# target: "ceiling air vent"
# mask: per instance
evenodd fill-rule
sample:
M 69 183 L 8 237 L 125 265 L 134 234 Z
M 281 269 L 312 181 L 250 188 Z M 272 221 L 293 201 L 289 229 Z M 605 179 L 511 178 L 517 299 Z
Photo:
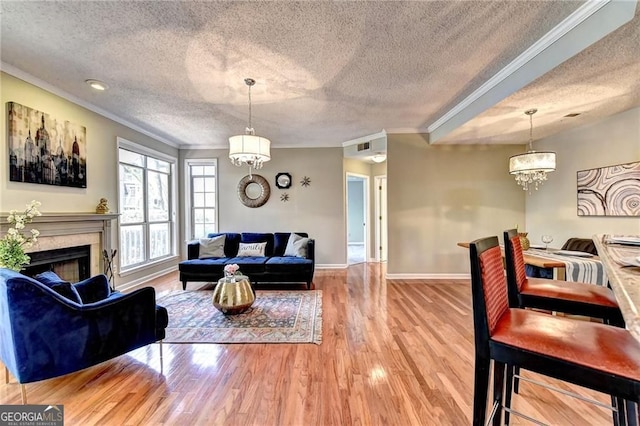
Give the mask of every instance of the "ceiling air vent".
M 361 143 L 357 145 L 357 150 L 358 152 L 368 150 L 370 149 L 370 142 L 364 142 L 366 143 Z

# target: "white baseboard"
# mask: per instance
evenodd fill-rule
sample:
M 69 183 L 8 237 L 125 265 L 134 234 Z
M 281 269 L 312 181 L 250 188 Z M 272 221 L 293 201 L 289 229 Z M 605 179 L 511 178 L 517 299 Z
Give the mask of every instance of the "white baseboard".
M 349 266 L 346 264 L 316 264 L 315 267 L 315 269 L 345 269 Z
M 454 274 L 450 273 L 444 274 L 428 274 L 406 273 L 399 273 L 395 274 L 386 274 L 385 278 L 390 280 L 394 279 L 403 280 L 466 280 L 470 279 L 470 274 L 466 273 L 458 273 Z
M 174 265 L 172 266 L 143 277 L 136 280 L 130 281 L 125 284 L 115 287 L 119 291 L 127 291 L 135 289 L 137 287 L 141 286 L 147 282 L 151 280 L 167 274 L 176 271 L 176 266 Z

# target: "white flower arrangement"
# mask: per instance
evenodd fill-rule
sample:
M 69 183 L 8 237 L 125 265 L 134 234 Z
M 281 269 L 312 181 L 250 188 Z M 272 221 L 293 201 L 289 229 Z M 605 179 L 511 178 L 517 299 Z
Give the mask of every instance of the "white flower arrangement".
M 34 217 L 42 215 L 38 210 L 41 204 L 40 202 L 34 200 L 27 204 L 26 209 L 23 213 L 19 213 L 15 210 L 10 211 L 7 222 L 13 226 L 8 228 L 6 235 L 0 241 L 0 267 L 10 269 L 16 271 L 20 271 L 24 265 L 29 264 L 30 258 L 24 251 L 25 248 L 30 248 L 36 242 L 40 232 L 36 229 L 30 229 L 28 233 L 23 232 L 27 224 L 32 222 Z

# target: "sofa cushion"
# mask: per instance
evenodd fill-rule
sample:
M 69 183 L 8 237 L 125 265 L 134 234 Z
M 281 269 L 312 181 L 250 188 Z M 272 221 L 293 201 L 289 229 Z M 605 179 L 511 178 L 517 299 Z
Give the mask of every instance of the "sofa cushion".
M 247 257 L 253 256 L 264 257 L 265 255 L 266 242 L 258 243 L 243 243 L 241 242 L 238 250 L 237 257 Z
M 292 233 L 288 232 L 275 232 L 274 235 L 274 249 L 273 256 L 283 256 L 289 239 Z M 308 237 L 308 233 L 298 232 L 294 233 L 302 237 Z
M 266 242 L 265 256 L 269 257 L 273 255 L 274 243 L 274 235 L 271 233 L 242 233 L 240 242 L 245 243 L 257 243 Z
M 258 273 L 263 273 L 265 270 L 265 264 L 269 259 L 268 257 L 254 256 L 246 256 L 241 257 L 237 257 L 229 259 L 227 263 L 235 263 L 239 265 L 239 270 L 242 274 L 247 275 L 251 278 L 251 274 Z
M 43 284 L 49 287 L 56 284 L 67 282 L 60 277 L 52 271 L 45 271 L 35 276 L 34 279 Z
M 292 233 L 288 241 L 287 246 L 285 250 L 284 256 L 290 256 L 306 258 L 307 256 L 307 246 L 309 238 L 302 237 L 296 234 Z
M 75 303 L 82 304 L 82 302 L 79 294 L 75 288 L 71 283 L 60 278 L 58 275 L 51 271 L 46 271 L 35 276 L 34 278 L 39 282 L 50 288 L 62 296 Z
M 100 301 L 110 297 L 111 291 L 109 280 L 107 278 L 105 274 L 98 274 L 77 283 L 73 284 L 73 286 L 79 294 L 83 304 L 88 304 Z
M 199 241 L 199 259 L 202 259 L 216 257 L 225 257 L 224 247 L 226 239 L 226 235 L 224 234 L 215 237 L 209 238 L 201 238 Z
M 241 235 L 238 233 L 211 233 L 206 236 L 210 238 L 216 237 L 221 235 L 225 235 L 225 240 L 224 251 L 226 257 L 232 257 L 236 256 L 241 238 Z
M 205 273 L 209 272 L 223 274 L 223 268 L 226 263 L 232 263 L 234 262 L 229 262 L 230 258 L 223 257 L 223 258 L 194 259 L 183 261 L 179 263 L 179 270 L 183 272 L 198 273 Z
M 289 256 L 285 257 L 273 257 L 268 260 L 265 267 L 266 272 L 281 273 L 292 273 L 309 271 L 313 264 L 313 260 L 299 257 L 292 257 Z

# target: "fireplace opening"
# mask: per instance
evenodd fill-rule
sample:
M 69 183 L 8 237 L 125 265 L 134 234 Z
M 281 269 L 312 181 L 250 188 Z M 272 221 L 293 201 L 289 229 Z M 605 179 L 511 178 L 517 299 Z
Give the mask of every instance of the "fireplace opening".
M 23 271 L 24 274 L 32 277 L 42 272 L 48 271 L 52 271 L 65 280 L 74 283 L 90 277 L 90 245 L 79 246 L 28 253 L 31 259 L 30 263 Z

